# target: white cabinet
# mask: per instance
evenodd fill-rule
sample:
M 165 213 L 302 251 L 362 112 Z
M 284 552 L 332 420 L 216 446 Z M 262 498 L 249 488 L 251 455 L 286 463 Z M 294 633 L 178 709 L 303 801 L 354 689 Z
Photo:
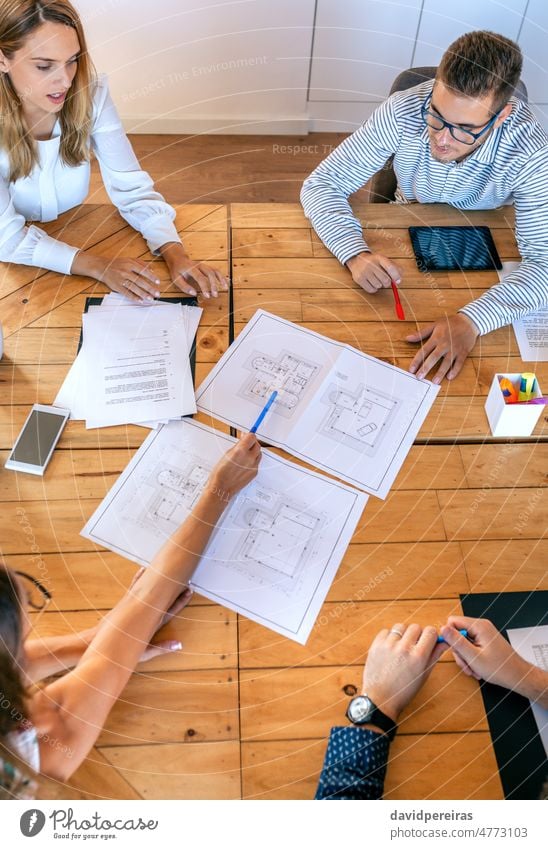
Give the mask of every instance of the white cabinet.
M 98 69 L 108 73 L 113 97 L 129 129 L 144 132 L 180 132 L 204 129 L 229 132 L 286 131 L 302 132 L 307 130 L 307 92 L 314 14 L 314 0 L 215 0 L 156 0 L 152 3 L 123 0 L 97 4 L 96 0 L 75 0 L 84 22 L 91 52 Z
M 379 102 L 385 98 L 395 76 L 410 64 L 423 0 L 401 0 L 394 2 L 383 0 L 318 0 L 314 34 L 314 41 L 310 80 L 309 102 Z
M 440 0 L 424 0 L 424 3 L 413 61 L 414 66 L 427 65 L 438 65 L 445 50 L 458 36 L 470 31 L 484 29 L 494 31 L 516 41 L 518 36 L 527 4 L 527 0 L 504 0 L 504 4 L 497 0 L 460 0 L 456 3 L 449 4 Z
M 527 10 L 527 14 L 519 38 L 519 43 L 524 56 L 523 78 L 528 88 L 530 102 L 548 105 L 548 6 L 545 0 L 530 0 Z M 546 116 L 548 110 L 544 107 L 543 124 L 548 127 Z

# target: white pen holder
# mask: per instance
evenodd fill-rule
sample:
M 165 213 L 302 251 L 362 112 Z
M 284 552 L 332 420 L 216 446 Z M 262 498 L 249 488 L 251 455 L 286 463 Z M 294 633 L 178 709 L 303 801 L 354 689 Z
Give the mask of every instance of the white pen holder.
M 485 405 L 485 408 L 492 435 L 496 437 L 518 437 L 531 435 L 541 415 L 546 409 L 543 405 L 507 404 L 500 386 L 500 380 L 507 377 L 515 387 L 519 388 L 520 373 L 495 374 Z M 541 397 L 542 393 L 537 380 L 532 397 Z

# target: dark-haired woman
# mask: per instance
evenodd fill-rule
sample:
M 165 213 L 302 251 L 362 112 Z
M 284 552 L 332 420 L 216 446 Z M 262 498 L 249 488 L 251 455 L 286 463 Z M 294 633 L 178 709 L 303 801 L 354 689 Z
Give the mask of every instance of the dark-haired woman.
M 99 735 L 110 710 L 140 659 L 155 656 L 149 643 L 160 626 L 189 600 L 185 588 L 215 527 L 231 498 L 255 477 L 261 457 L 260 446 L 253 434 L 246 434 L 217 464 L 191 514 L 157 554 L 149 568 L 143 571 L 123 598 L 93 631 L 69 636 L 47 645 L 29 642 L 30 621 L 27 610 L 35 590 L 44 591 L 26 576 L 0 566 L 0 796 L 29 797 L 35 791 L 25 774 L 40 773 L 60 781 L 67 780 L 83 761 Z M 73 669 L 42 688 L 30 689 L 33 680 L 68 669 Z

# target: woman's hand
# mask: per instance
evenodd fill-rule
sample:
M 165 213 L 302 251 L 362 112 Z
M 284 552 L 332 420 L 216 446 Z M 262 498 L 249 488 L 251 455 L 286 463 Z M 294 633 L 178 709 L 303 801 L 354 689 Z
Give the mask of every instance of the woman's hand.
M 176 640 L 161 640 L 157 642 L 150 642 L 140 658 L 140 662 L 146 662 L 158 656 L 171 653 L 182 649 L 182 643 Z M 193 594 L 191 588 L 185 587 L 164 615 L 159 625 L 156 633 L 169 622 L 183 609 L 187 606 L 191 599 Z M 131 582 L 130 589 L 136 584 L 145 572 L 145 568 L 141 568 Z
M 238 492 L 253 480 L 257 474 L 261 456 L 261 450 L 259 442 L 254 434 L 246 433 L 240 439 L 220 460 L 212 471 L 209 482 L 209 488 L 222 502 L 227 502 Z
M 95 278 L 106 285 L 112 290 L 121 294 L 135 302 L 150 302 L 160 296 L 160 280 L 141 259 L 125 258 L 111 259 L 79 251 L 74 260 L 71 269 L 71 273 Z
M 200 293 L 206 298 L 212 297 L 216 298 L 220 292 L 228 291 L 228 280 L 220 271 L 202 262 L 194 262 L 186 253 L 182 244 L 173 242 L 162 246 L 159 250 L 168 268 L 173 284 L 187 294 L 193 296 Z
M 520 657 L 498 630 L 489 620 L 471 618 L 463 616 L 450 616 L 447 625 L 441 629 L 441 635 L 452 651 L 457 664 L 466 674 L 479 680 L 482 679 L 509 689 L 520 691 L 520 684 L 528 675 L 530 664 Z M 459 629 L 467 629 L 468 639 L 459 633 Z

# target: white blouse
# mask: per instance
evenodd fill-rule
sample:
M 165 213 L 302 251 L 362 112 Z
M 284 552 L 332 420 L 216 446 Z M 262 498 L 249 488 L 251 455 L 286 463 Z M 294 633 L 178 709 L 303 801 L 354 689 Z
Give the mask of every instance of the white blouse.
M 59 155 L 61 126 L 58 119 L 50 139 L 36 142 L 40 161 L 28 177 L 9 183 L 9 162 L 5 151 L 0 150 L 0 261 L 31 265 L 68 275 L 78 249 L 53 238 L 34 225 L 26 226 L 27 221 L 51 222 L 61 214 L 83 202 L 88 195 L 90 179 L 90 162 L 85 162 L 75 168 L 65 165 Z M 142 170 L 122 126 L 119 116 L 110 96 L 106 75 L 100 75 L 96 87 L 90 146 L 99 164 L 105 187 L 110 198 L 129 225 L 142 234 L 152 252 L 167 242 L 180 242 L 174 223 L 175 211 L 154 188 L 151 177 Z

